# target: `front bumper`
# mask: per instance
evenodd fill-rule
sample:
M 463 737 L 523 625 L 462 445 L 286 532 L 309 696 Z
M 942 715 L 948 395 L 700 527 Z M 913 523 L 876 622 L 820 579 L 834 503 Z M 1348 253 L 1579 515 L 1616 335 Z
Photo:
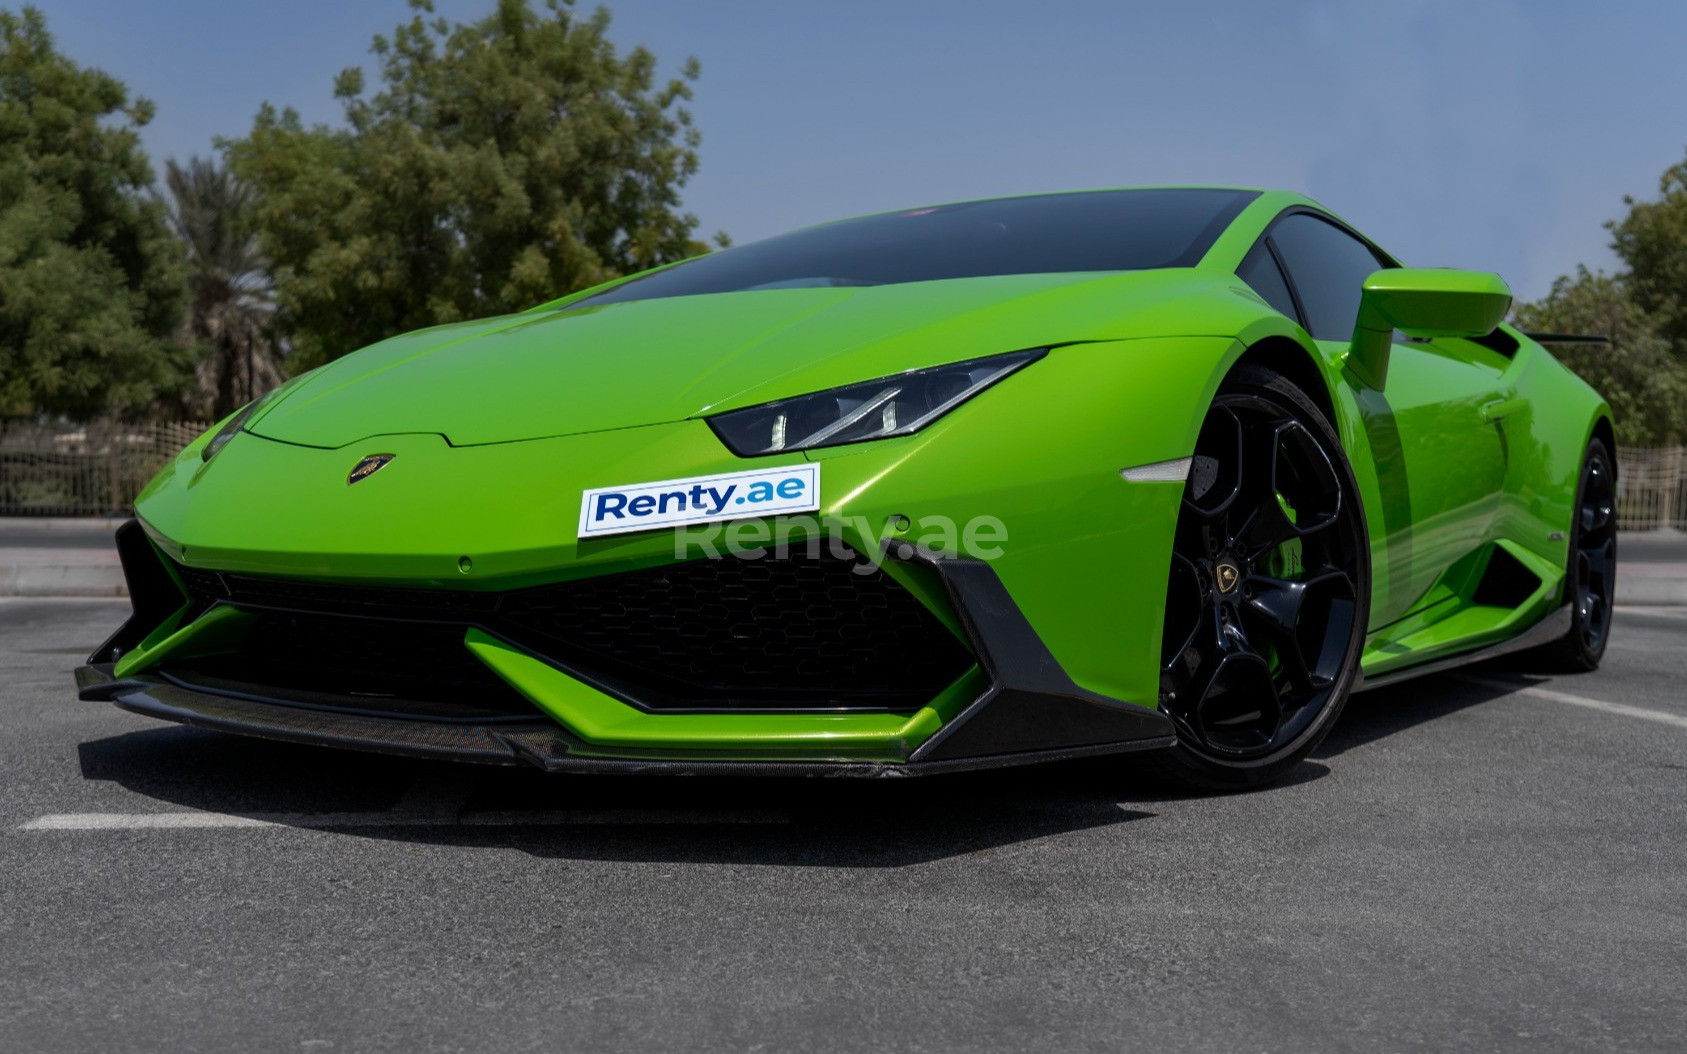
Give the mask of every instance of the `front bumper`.
M 82 699 L 110 701 L 130 711 L 186 724 L 286 741 L 494 764 L 530 764 L 551 771 L 907 775 L 1167 747 L 1174 742 L 1171 724 L 1155 709 L 1099 695 L 1076 684 L 1045 646 L 988 563 L 943 557 L 892 542 L 886 558 L 919 568 L 941 585 L 975 664 L 937 700 L 910 713 L 655 713 L 519 649 L 471 626 L 463 644 L 491 670 L 535 705 L 528 716 L 481 706 L 439 720 L 417 714 L 390 716 L 295 698 L 284 701 L 251 691 L 216 689 L 216 682 L 186 682 L 163 666 L 122 656 L 186 655 L 215 649 L 219 620 L 233 624 L 243 615 L 236 604 L 216 605 L 182 628 L 163 590 L 181 590 L 137 523 L 120 531 L 119 544 L 137 615 L 76 673 Z
M 89 685 L 94 696 L 162 713 L 160 699 L 217 698 L 216 721 L 240 720 L 242 731 L 316 737 L 332 708 L 227 687 L 264 679 L 231 660 L 209 677 L 167 678 L 250 630 L 242 622 L 291 603 L 289 588 L 428 592 L 453 609 L 439 617 L 384 611 L 381 618 L 426 630 L 372 641 L 371 655 L 437 684 L 421 686 L 433 704 L 463 703 L 454 722 L 411 711 L 396 731 L 389 714 L 352 714 L 360 746 L 412 750 L 416 723 L 450 726 L 424 743 L 429 752 L 616 766 L 821 766 L 827 771 L 915 771 L 939 763 L 991 764 L 1169 744 L 1173 730 L 1156 709 L 1166 570 L 1183 484 L 1121 479 L 1120 467 L 1187 456 L 1207 400 L 1210 364 L 1235 350 L 1224 337 L 1069 345 L 913 436 L 759 460 L 756 464 L 823 462 L 820 521 L 843 525 L 840 539 L 860 555 L 893 546 L 882 572 L 908 595 L 842 627 L 780 606 L 763 625 L 811 626 L 814 640 L 849 643 L 894 676 L 857 677 L 842 663 L 796 713 L 749 705 L 752 691 L 786 689 L 751 664 L 713 684 L 734 697 L 711 709 L 661 667 L 676 641 L 617 651 L 612 669 L 568 651 L 573 631 L 599 646 L 651 625 L 652 600 L 625 612 L 579 604 L 568 629 L 537 643 L 480 606 L 525 590 L 597 591 L 607 578 L 681 567 L 680 538 L 671 530 L 581 539 L 571 530 L 583 491 L 647 478 L 686 478 L 745 468 L 699 419 L 501 444 L 457 446 L 436 434 L 384 435 L 338 449 L 303 447 L 242 434 L 209 463 L 192 446 L 142 493 L 125 560 L 137 616 L 89 662 L 110 665 L 115 684 Z M 898 524 L 946 523 L 964 542 L 971 524 L 995 521 L 1013 536 L 987 564 L 949 556 L 902 555 Z M 182 580 L 197 574 L 266 581 L 276 587 L 268 599 L 236 590 L 196 609 L 184 608 Z M 461 721 L 473 710 L 537 715 L 547 746 L 524 752 L 508 721 Z M 347 470 L 376 450 L 398 459 L 375 477 L 349 487 Z M 322 619 L 291 637 L 358 656 Z M 466 727 L 489 728 L 467 752 L 453 749 Z M 876 712 L 861 702 L 863 686 L 888 698 Z M 795 650 L 799 641 L 773 633 L 766 640 Z M 740 629 L 731 613 L 710 623 Z M 834 707 L 826 693 L 855 695 Z

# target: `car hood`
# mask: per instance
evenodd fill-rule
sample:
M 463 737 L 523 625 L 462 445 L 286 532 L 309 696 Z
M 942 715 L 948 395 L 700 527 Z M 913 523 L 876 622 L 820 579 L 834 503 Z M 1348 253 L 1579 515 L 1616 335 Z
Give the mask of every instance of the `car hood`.
M 1192 317 L 1207 319 L 1194 327 L 1212 333 L 1213 312 L 1178 310 L 1180 301 L 1238 291 L 1187 270 L 1176 271 L 1003 276 L 854 288 L 764 290 L 549 309 L 403 334 L 344 357 L 304 378 L 247 425 L 257 435 L 300 445 L 335 448 L 381 434 L 434 433 L 463 446 L 560 436 L 674 421 L 909 370 L 1029 347 L 1132 335 L 1187 335 Z

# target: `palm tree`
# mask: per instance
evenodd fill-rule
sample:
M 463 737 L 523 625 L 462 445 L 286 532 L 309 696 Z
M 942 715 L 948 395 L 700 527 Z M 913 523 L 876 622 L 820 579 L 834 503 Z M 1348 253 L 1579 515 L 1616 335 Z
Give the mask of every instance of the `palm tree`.
M 268 328 L 275 304 L 266 261 L 260 250 L 250 221 L 253 193 L 215 160 L 194 157 L 184 166 L 171 159 L 165 164 L 170 223 L 184 244 L 190 264 L 191 309 L 186 324 L 188 342 L 203 346 L 204 352 L 195 369 L 197 385 L 189 397 L 189 411 L 201 416 L 222 417 L 285 379 L 279 348 Z

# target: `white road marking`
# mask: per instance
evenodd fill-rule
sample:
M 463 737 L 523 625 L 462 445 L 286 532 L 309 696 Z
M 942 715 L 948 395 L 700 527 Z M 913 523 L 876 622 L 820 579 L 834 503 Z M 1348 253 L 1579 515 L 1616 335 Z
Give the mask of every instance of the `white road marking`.
M 1627 605 L 1618 604 L 1613 607 L 1615 611 L 1628 617 L 1656 617 L 1676 620 L 1687 618 L 1687 607 Z
M 1521 686 L 1474 676 L 1463 676 L 1466 681 L 1511 694 L 1520 694 L 1555 702 L 1613 714 L 1687 728 L 1687 716 L 1668 712 L 1593 699 L 1531 685 Z
M 49 814 L 21 825 L 21 830 L 114 830 L 255 827 L 276 826 L 273 822 L 250 817 L 201 812 L 174 812 L 170 813 L 136 814 L 103 813 Z
M 448 816 L 414 812 L 303 813 L 263 813 L 240 815 L 203 811 L 152 813 L 81 813 L 44 815 L 21 825 L 19 831 L 88 831 L 240 828 L 246 829 L 384 827 L 642 825 L 782 824 L 791 822 L 787 813 L 765 810 L 688 810 L 580 809 L 539 811 L 500 811 Z

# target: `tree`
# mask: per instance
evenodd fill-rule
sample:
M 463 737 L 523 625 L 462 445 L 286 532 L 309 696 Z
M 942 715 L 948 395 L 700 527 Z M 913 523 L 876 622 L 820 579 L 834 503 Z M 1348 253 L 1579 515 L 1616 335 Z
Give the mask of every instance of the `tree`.
M 1612 407 L 1618 441 L 1625 446 L 1668 446 L 1687 440 L 1687 367 L 1672 354 L 1670 343 L 1659 332 L 1656 322 L 1637 302 L 1627 277 L 1591 273 L 1580 266 L 1575 277 L 1559 277 L 1545 299 L 1517 307 L 1514 320 L 1520 328 L 1535 331 L 1605 335 L 1613 339 L 1614 347 L 1562 346 L 1551 348 L 1557 357 L 1603 394 Z
M 1625 197 L 1628 214 L 1605 225 L 1613 234 L 1612 248 L 1628 267 L 1616 275 L 1593 274 L 1581 266 L 1575 276 L 1560 277 L 1545 300 L 1517 306 L 1518 324 L 1527 329 L 1597 333 L 1613 338 L 1614 349 L 1554 348 L 1556 354 L 1605 395 L 1612 406 L 1619 442 L 1630 445 L 1669 445 L 1687 442 L 1687 164 L 1686 160 L 1666 170 L 1659 182 L 1660 199 L 1652 202 Z
M 84 417 L 142 409 L 178 386 L 186 364 L 184 352 L 171 342 L 185 298 L 180 250 L 165 225 L 162 207 L 144 193 L 154 178 L 135 131 L 153 116 L 150 102 L 130 99 L 124 85 L 101 71 L 81 68 L 56 51 L 41 11 L 25 6 L 20 16 L 0 9 L 0 417 L 48 413 Z
M 165 163 L 170 225 L 186 248 L 189 271 L 190 306 L 186 322 L 187 341 L 196 348 L 195 387 L 186 401 L 189 413 L 217 420 L 285 379 L 277 348 L 267 331 L 273 307 L 267 268 L 251 224 L 253 191 L 214 161 L 195 157 L 184 166 L 172 160 Z
M 1612 247 L 1629 268 L 1628 284 L 1635 302 L 1655 319 L 1658 330 L 1671 344 L 1679 361 L 1687 364 L 1687 160 L 1670 167 L 1659 180 L 1660 200 L 1653 202 L 1639 201 L 1627 196 L 1624 200 L 1630 211 L 1623 219 L 1606 224 L 1614 235 Z
M 258 190 L 257 224 L 263 249 L 273 262 L 279 325 L 292 341 L 295 367 L 309 367 L 399 331 L 523 308 L 614 277 L 698 253 L 694 217 L 677 211 L 680 188 L 696 170 L 699 137 L 684 103 L 699 69 L 689 60 L 679 77 L 655 86 L 655 57 L 640 47 L 620 56 L 607 38 L 608 12 L 577 18 L 572 0 L 547 0 L 540 12 L 527 0 L 501 0 L 491 16 L 465 26 L 434 17 L 430 0 L 412 0 L 413 18 L 373 44 L 382 90 L 366 95 L 361 69 L 345 70 L 335 84 L 347 120 L 344 128 L 303 127 L 295 112 L 262 108 L 248 137 L 224 144 L 233 170 Z

